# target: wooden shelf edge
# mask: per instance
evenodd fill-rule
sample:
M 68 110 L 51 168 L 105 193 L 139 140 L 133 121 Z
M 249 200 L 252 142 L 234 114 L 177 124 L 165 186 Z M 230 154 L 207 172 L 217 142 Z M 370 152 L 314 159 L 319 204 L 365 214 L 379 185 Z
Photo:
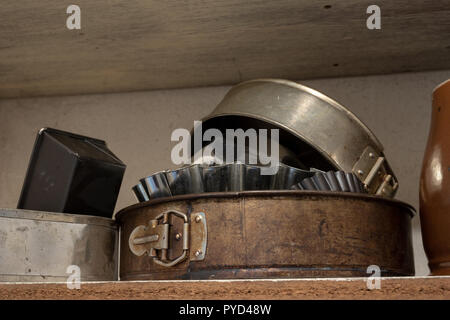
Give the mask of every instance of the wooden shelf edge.
M 450 299 L 450 277 L 416 277 L 394 278 L 382 278 L 380 289 L 368 290 L 367 285 L 367 278 L 306 279 L 275 279 L 253 280 L 197 280 L 175 281 L 166 280 L 156 281 L 81 282 L 80 289 L 68 289 L 66 283 L 0 283 L 0 299 L 55 299 L 59 300 L 74 299 L 141 299 L 194 300 L 217 299 L 221 300 L 246 299 L 250 300 L 305 299 L 344 299 L 348 300 L 363 299 Z

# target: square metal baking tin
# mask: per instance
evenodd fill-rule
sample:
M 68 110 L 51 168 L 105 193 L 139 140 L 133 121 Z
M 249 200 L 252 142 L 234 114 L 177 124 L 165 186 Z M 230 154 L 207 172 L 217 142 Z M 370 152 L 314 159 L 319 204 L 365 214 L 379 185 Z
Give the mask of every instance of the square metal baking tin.
M 95 215 L 111 218 L 114 210 L 126 166 L 107 147 L 105 141 L 67 132 L 49 128 L 43 128 L 38 133 L 23 186 L 18 205 L 19 209 L 37 210 L 42 211 Z

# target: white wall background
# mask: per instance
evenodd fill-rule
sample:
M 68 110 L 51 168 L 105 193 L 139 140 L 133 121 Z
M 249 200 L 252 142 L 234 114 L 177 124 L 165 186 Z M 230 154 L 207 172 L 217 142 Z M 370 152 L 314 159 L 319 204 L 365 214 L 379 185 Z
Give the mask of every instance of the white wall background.
M 36 133 L 41 127 L 53 127 L 106 140 L 111 150 L 128 165 L 116 209 L 117 210 L 135 202 L 130 188 L 140 178 L 156 171 L 171 168 L 170 155 L 171 148 L 170 135 L 175 128 L 192 128 L 194 120 L 198 120 L 212 111 L 230 87 L 208 87 L 202 88 L 109 94 L 0 100 L 0 207 L 16 207 Z M 300 81 L 304 84 L 318 90 L 340 102 L 354 112 L 374 132 L 385 147 L 385 153 L 399 180 L 401 186 L 396 198 L 408 202 L 418 209 L 418 186 L 423 154 L 427 138 L 431 112 L 431 94 L 434 87 L 450 77 L 450 70 L 432 72 Z M 421 241 L 418 215 L 413 219 L 416 275 L 425 275 L 429 272 Z

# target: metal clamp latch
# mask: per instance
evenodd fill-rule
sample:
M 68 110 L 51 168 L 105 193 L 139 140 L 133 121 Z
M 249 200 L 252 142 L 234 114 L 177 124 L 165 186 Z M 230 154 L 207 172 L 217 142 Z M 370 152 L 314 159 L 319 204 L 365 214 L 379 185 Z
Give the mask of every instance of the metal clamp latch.
M 206 222 L 205 214 L 201 212 L 199 213 L 191 214 L 190 218 L 185 214 L 176 210 L 169 210 L 160 214 L 150 221 L 147 226 L 142 225 L 135 228 L 130 235 L 129 240 L 129 247 L 132 253 L 138 256 L 142 256 L 146 253 L 153 258 L 154 263 L 167 267 L 171 267 L 176 265 L 183 261 L 188 257 L 190 243 L 194 251 L 190 256 L 191 261 L 203 260 L 206 252 L 206 243 L 207 239 Z M 183 219 L 183 232 L 176 235 L 176 239 L 182 240 L 182 254 L 171 261 L 168 257 L 168 252 L 171 248 L 170 237 L 171 228 L 170 221 L 171 214 Z
M 352 172 L 357 175 L 364 184 L 369 193 L 379 195 L 390 197 L 394 196 L 398 188 L 398 183 L 395 177 L 391 171 L 384 157 L 375 151 L 376 150 L 369 145 L 364 151 L 357 163 L 354 166 Z

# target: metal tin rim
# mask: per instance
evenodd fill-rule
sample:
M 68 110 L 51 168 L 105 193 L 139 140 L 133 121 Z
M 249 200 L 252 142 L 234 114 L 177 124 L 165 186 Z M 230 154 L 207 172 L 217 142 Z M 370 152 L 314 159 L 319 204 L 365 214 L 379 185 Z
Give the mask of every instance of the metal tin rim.
M 154 175 L 160 173 L 167 173 L 176 172 L 181 170 L 198 166 L 199 166 L 200 168 L 201 164 L 195 163 L 192 164 L 184 165 L 180 167 L 173 169 L 169 169 L 162 171 L 157 172 L 151 175 Z
M 170 197 L 158 198 L 148 201 L 135 204 L 125 208 L 116 213 L 115 219 L 120 223 L 125 214 L 135 209 L 163 203 L 178 201 L 186 201 L 207 198 L 236 198 L 248 196 L 258 197 L 271 196 L 288 196 L 311 197 L 345 198 L 349 199 L 384 202 L 387 204 L 404 207 L 408 212 L 411 218 L 415 216 L 416 211 L 413 206 L 401 201 L 381 196 L 356 193 L 333 192 L 294 190 L 257 190 L 253 191 L 233 192 L 215 192 L 196 194 L 181 195 Z
M 16 209 L 0 208 L 0 218 L 9 218 L 30 220 L 34 220 L 67 223 L 84 224 L 101 226 L 108 227 L 115 229 L 117 226 L 114 220 L 108 218 L 95 216 L 85 215 L 58 213 L 20 209 Z
M 264 78 L 262 79 L 258 79 L 246 81 L 241 83 L 236 86 L 237 87 L 253 82 L 273 82 L 296 88 L 307 92 L 316 97 L 325 101 L 339 109 L 344 112 L 356 122 L 369 134 L 381 151 L 384 149 L 381 143 L 378 139 L 373 133 L 356 115 L 339 103 L 333 99 L 326 95 L 316 90 L 296 82 L 282 79 Z
M 322 100 L 336 108 L 340 111 L 344 113 L 361 127 L 367 134 L 370 139 L 379 150 L 381 153 L 384 149 L 384 148 L 379 140 L 373 133 L 356 115 L 333 99 L 316 90 L 292 81 L 281 79 L 274 79 L 269 78 L 265 79 L 256 79 L 242 82 L 232 87 L 227 93 L 224 98 L 228 95 L 231 94 L 234 89 L 253 83 L 263 82 L 279 84 L 298 89 L 308 93 L 321 100 Z M 311 145 L 323 156 L 336 166 L 340 168 L 340 164 L 335 161 L 326 151 L 319 147 L 307 137 L 303 135 L 296 130 L 276 120 L 259 115 L 245 112 L 235 111 L 231 113 L 222 113 L 216 114 L 214 109 L 211 114 L 202 119 L 203 122 L 213 119 L 228 116 L 243 116 L 262 121 L 272 124 L 290 133 Z

